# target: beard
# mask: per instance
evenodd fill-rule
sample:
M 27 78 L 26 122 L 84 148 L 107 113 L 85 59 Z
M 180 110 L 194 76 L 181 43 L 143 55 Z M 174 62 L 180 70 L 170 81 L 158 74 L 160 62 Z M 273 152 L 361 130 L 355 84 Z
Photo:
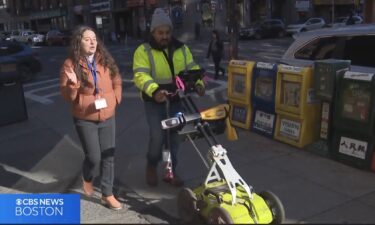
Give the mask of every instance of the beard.
M 154 37 L 152 36 L 151 35 L 150 43 L 153 48 L 160 50 L 165 50 L 163 49 L 168 48 L 171 43 L 173 38 L 169 38 L 163 39 L 156 41 Z
M 170 43 L 170 39 L 164 39 L 157 43 L 159 45 L 159 47 L 163 49 L 168 47 L 169 43 Z

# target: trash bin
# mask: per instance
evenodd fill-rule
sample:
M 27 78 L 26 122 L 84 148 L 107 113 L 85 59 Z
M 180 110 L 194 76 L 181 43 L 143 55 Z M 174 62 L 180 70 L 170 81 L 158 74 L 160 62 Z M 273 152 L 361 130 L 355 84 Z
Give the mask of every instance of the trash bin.
M 17 69 L 16 63 L 12 62 L 2 62 L 0 65 L 0 101 L 1 105 L 0 116 L 0 126 L 10 124 L 15 122 L 22 121 L 27 119 L 27 113 L 25 101 L 23 88 Z

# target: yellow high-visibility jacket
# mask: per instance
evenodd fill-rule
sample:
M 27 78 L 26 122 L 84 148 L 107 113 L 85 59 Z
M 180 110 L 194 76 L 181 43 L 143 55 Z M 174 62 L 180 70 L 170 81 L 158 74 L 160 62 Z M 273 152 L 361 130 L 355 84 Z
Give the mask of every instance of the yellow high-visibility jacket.
M 173 75 L 167 59 L 163 52 L 169 57 L 167 48 L 163 50 L 158 50 L 148 43 L 144 43 L 137 48 L 134 54 L 133 61 L 134 82 L 136 86 L 142 93 L 143 100 L 149 101 L 153 101 L 153 94 L 160 89 L 165 89 L 172 92 L 176 91 L 177 88 L 173 78 L 178 75 L 178 73 L 184 70 L 191 70 L 200 69 L 199 65 L 195 63 L 189 48 L 184 44 L 176 39 L 172 39 L 170 46 L 172 50 L 173 60 L 174 75 Z M 196 84 L 204 86 L 203 80 L 198 80 Z

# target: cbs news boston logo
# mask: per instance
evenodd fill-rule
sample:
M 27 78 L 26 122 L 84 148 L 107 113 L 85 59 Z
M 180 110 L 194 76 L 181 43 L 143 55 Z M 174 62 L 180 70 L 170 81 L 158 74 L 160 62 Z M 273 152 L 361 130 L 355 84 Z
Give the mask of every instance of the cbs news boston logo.
M 48 224 L 52 223 L 59 224 L 80 224 L 80 194 L 0 194 L 0 223 L 14 223 L 12 224 L 21 223 L 29 223 Z

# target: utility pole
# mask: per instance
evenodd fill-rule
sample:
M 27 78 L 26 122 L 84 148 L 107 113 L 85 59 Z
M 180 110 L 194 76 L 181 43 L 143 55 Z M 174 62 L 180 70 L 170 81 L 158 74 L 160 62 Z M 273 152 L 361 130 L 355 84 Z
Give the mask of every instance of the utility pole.
M 227 15 L 229 12 L 229 24 L 230 44 L 229 52 L 230 60 L 239 58 L 238 57 L 238 18 L 239 14 L 237 6 L 237 0 L 228 0 L 227 3 L 228 8 Z

